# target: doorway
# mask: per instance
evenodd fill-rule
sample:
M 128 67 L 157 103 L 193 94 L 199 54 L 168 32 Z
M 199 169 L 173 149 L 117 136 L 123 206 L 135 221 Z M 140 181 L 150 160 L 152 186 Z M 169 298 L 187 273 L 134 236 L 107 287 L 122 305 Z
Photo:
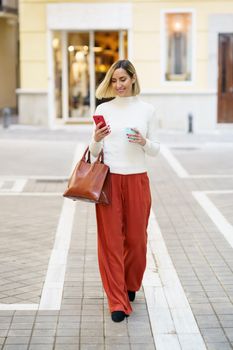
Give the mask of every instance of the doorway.
M 68 123 L 78 123 L 91 121 L 93 112 L 99 101 L 96 100 L 95 95 L 96 88 L 103 79 L 111 64 L 117 60 L 127 58 L 128 54 L 128 50 L 127 31 L 122 30 L 120 31 L 107 31 L 67 32 L 61 31 L 53 32 L 53 55 L 54 77 L 54 92 L 55 118 L 57 122 Z
M 233 123 L 233 36 L 232 32 L 227 34 L 219 34 L 219 48 L 218 73 L 219 71 L 218 78 L 218 123 Z

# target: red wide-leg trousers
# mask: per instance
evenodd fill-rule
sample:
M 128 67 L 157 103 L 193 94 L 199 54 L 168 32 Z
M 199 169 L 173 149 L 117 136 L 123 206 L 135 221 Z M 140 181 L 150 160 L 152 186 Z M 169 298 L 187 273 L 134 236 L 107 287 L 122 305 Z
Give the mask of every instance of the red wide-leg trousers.
M 112 196 L 110 205 L 105 205 L 97 204 L 96 209 L 98 236 L 98 256 L 100 272 L 104 289 L 107 295 L 109 307 L 110 311 L 123 311 L 129 315 L 132 311 L 127 292 L 127 290 L 136 291 L 140 289 L 141 284 L 146 265 L 147 227 L 151 204 L 151 197 L 148 177 L 146 173 L 124 175 L 118 174 L 110 174 Z

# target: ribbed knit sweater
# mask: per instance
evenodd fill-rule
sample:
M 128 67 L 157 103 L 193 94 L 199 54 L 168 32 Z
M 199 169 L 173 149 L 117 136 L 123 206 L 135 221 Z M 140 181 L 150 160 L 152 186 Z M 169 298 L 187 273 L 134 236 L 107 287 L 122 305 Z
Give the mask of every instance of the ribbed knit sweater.
M 160 145 L 156 137 L 156 119 L 154 107 L 150 104 L 144 102 L 137 96 L 132 96 L 128 97 L 118 97 L 108 102 L 103 103 L 96 108 L 95 115 L 103 115 L 108 125 L 110 125 L 111 133 L 99 142 L 95 142 L 93 133 L 92 141 L 89 146 L 92 155 L 96 157 L 102 148 L 104 149 L 104 161 L 110 168 L 110 173 L 123 174 L 133 174 L 142 173 L 147 171 L 145 155 L 156 156 L 159 151 Z M 125 130 L 127 128 L 137 128 L 144 138 L 146 138 L 146 144 L 142 146 L 138 144 L 129 142 Z

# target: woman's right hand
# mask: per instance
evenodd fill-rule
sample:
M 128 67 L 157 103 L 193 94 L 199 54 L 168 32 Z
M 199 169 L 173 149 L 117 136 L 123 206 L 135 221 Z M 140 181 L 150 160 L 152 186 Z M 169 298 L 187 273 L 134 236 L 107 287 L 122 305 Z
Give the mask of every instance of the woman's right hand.
M 102 123 L 99 123 L 98 125 L 97 123 L 94 134 L 94 139 L 96 142 L 100 142 L 103 139 L 108 135 L 110 134 L 111 130 L 110 131 L 110 127 L 111 126 L 107 125 L 104 127 L 100 128 L 100 127 Z

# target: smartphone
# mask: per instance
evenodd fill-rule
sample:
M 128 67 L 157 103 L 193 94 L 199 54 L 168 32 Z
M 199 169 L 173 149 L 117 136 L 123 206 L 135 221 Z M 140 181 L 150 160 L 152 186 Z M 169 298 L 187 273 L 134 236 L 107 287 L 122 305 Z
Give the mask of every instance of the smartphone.
M 96 125 L 100 123 L 101 123 L 100 128 L 102 128 L 106 126 L 107 125 L 103 116 L 104 115 L 94 115 L 93 118 Z

